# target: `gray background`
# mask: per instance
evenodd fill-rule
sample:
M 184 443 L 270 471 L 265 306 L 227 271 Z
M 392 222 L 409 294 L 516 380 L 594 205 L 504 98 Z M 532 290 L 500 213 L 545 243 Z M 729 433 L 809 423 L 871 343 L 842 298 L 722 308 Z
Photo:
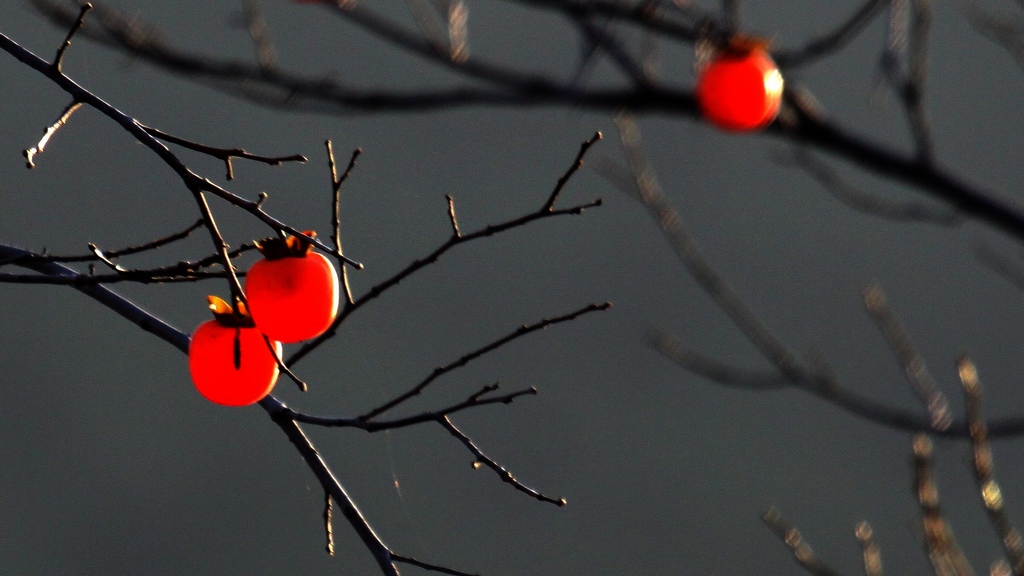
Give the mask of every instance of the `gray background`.
M 762 510 L 775 502 L 825 558 L 850 575 L 861 570 L 853 528 L 863 518 L 873 523 L 889 573 L 928 574 L 911 486 L 909 435 L 874 426 L 796 391 L 753 393 L 715 387 L 673 366 L 644 343 L 649 327 L 664 327 L 708 354 L 754 368 L 767 366 L 687 276 L 642 208 L 586 169 L 568 185 L 562 204 L 605 198 L 606 206 L 579 217 L 551 220 L 461 248 L 352 317 L 339 337 L 300 367 L 313 389 L 304 396 L 282 381 L 275 392 L 287 403 L 316 414 L 354 415 L 406 389 L 435 367 L 526 322 L 609 299 L 615 308 L 519 341 L 444 379 L 416 407 L 435 407 L 497 379 L 509 387 L 538 386 L 540 396 L 454 418 L 486 451 L 528 484 L 570 501 L 563 510 L 531 500 L 484 471 L 470 470 L 471 455 L 436 425 L 373 435 L 352 431 L 310 430 L 329 463 L 386 542 L 405 554 L 483 574 L 799 574 L 787 550 L 758 520 Z M 0 284 L 0 563 L 9 574 L 371 574 L 377 569 L 345 522 L 336 520 L 337 557 L 322 553 L 321 490 L 285 438 L 259 408 L 224 409 L 193 392 L 183 355 L 68 288 Z M 861 309 L 858 292 L 869 279 L 879 280 L 956 408 L 961 405 L 952 362 L 966 348 L 977 358 L 991 417 L 1024 411 L 1019 369 L 1024 308 L 1019 291 L 972 256 L 979 241 L 1015 255 L 1020 247 L 974 222 L 952 229 L 884 221 L 843 207 L 804 174 L 770 161 L 787 144 L 762 136 L 727 136 L 686 118 L 650 116 L 640 119 L 649 152 L 662 183 L 706 253 L 779 335 L 798 349 L 822 349 L 851 388 L 912 410 L 917 406 L 885 344 Z M 368 265 L 352 279 L 357 295 L 447 239 L 444 193 L 454 195 L 464 231 L 539 207 L 583 140 L 598 129 L 608 136 L 592 153 L 620 156 L 610 115 L 561 108 L 516 110 L 470 108 L 444 112 L 333 117 L 283 112 L 253 106 L 80 40 L 67 55 L 65 69 L 75 80 L 140 121 L 204 143 L 270 154 L 305 153 L 312 162 L 275 168 L 238 161 L 231 189 L 252 198 L 265 189 L 270 212 L 299 227 L 327 231 L 329 190 L 322 141 L 331 137 L 341 158 L 357 145 L 366 151 L 345 191 L 343 225 L 347 252 Z M 192 199 L 165 165 L 97 111 L 81 110 L 28 172 L 21 155 L 68 102 L 66 95 L 6 54 L 0 58 L 0 241 L 39 250 L 83 252 L 88 241 L 110 249 L 181 229 L 197 217 Z M 937 3 L 928 97 L 941 165 L 1013 202 L 1021 172 L 1022 76 L 1010 56 L 975 33 L 948 3 Z M 439 85 L 446 77 L 315 7 L 268 0 L 265 11 L 283 66 L 333 74 L 362 86 Z M 830 116 L 879 142 L 909 147 L 901 109 L 874 72 L 886 31 L 881 19 L 842 53 L 795 75 L 817 95 Z M 571 70 L 578 49 L 567 25 L 551 15 L 500 2 L 470 1 L 470 47 L 476 53 L 554 72 Z M 250 59 L 251 43 L 236 22 L 242 2 L 122 0 L 116 4 L 161 27 L 177 46 Z M 964 441 L 936 445 L 941 494 L 960 541 L 981 573 L 1000 552 L 975 493 Z M 745 24 L 790 47 L 835 24 L 857 2 L 747 2 Z M 212 283 L 195 286 L 118 286 L 119 291 L 183 330 L 207 318 L 203 297 L 225 287 Z M 0 31 L 47 58 L 64 37 L 13 0 L 0 3 Z M 1022 519 L 1024 441 L 998 442 L 995 461 L 1012 517 Z M 213 208 L 233 245 L 268 234 L 257 222 L 216 201 Z M 849 180 L 891 198 L 920 200 L 919 194 L 837 162 Z M 199 235 L 181 246 L 128 262 L 140 266 L 205 255 L 209 240 Z M 665 45 L 663 73 L 690 85 L 692 54 L 686 46 Z M 221 182 L 224 170 L 215 160 L 181 151 L 192 169 Z M 410 23 L 400 3 L 382 3 L 387 12 Z M 603 65 L 594 80 L 613 78 Z

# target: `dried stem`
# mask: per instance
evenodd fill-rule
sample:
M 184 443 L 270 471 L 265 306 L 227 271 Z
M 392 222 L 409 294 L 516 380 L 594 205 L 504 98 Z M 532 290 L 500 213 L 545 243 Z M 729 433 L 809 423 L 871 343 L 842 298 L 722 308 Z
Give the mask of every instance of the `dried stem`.
M 46 129 L 43 136 L 34 147 L 24 150 L 23 154 L 26 159 L 26 167 L 32 170 L 35 166 L 34 161 L 35 156 L 43 152 L 51 137 L 62 127 L 66 124 L 75 111 L 81 107 L 81 103 L 75 100 L 67 107 L 56 121 Z

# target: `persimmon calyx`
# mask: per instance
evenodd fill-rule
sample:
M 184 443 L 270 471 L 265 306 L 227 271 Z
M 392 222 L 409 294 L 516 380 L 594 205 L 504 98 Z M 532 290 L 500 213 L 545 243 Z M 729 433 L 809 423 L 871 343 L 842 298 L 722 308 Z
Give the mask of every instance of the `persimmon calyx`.
M 214 295 L 207 296 L 208 306 L 212 313 L 215 319 L 221 326 L 233 328 L 254 328 L 255 324 L 245 304 L 238 300 L 237 307 L 233 307 L 224 300 Z
M 268 260 L 277 260 L 290 257 L 305 257 L 312 249 L 312 244 L 306 237 L 290 235 L 284 238 L 273 237 L 253 242 L 261 254 Z M 308 230 L 302 233 L 311 238 L 316 238 L 316 231 Z

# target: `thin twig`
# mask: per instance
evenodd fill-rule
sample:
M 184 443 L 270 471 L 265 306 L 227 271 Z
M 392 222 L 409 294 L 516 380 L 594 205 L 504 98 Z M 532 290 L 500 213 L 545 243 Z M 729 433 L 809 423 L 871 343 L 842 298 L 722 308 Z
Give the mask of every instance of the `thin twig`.
M 424 569 L 424 570 L 457 576 L 482 576 L 479 574 L 470 573 L 424 562 L 412 557 L 392 553 L 391 557 L 394 562 L 399 562 L 409 564 Z
M 762 519 L 772 532 L 789 547 L 795 559 L 805 570 L 816 576 L 841 576 L 841 574 L 816 555 L 804 539 L 799 530 L 785 519 L 774 505 L 763 513 Z
M 960 357 L 957 364 L 959 376 L 965 396 L 967 419 L 973 450 L 972 466 L 982 502 L 988 514 L 989 519 L 998 536 L 1015 575 L 1024 576 L 1024 540 L 1018 529 L 1014 527 L 1005 511 L 1005 504 L 1001 489 L 995 478 L 993 457 L 982 407 L 982 389 L 975 365 L 967 355 Z
M 122 273 L 127 271 L 127 270 L 113 262 L 92 242 L 87 245 L 91 252 L 92 251 L 96 258 L 106 265 L 111 269 L 116 272 Z
M 958 9 L 967 21 L 976 31 L 1004 49 L 1016 62 L 1019 67 L 1024 68 L 1024 23 L 1018 14 L 998 14 L 984 9 L 975 2 L 968 0 L 960 0 L 957 4 Z
M 489 457 L 476 446 L 471 439 L 454 425 L 446 415 L 438 421 L 441 425 L 464 444 L 474 455 L 476 461 L 486 466 L 495 472 L 501 480 L 512 485 L 515 489 L 527 494 L 540 501 L 554 504 L 558 506 L 564 506 L 568 503 L 565 498 L 552 498 L 524 485 L 519 481 L 506 469 Z
M 923 433 L 915 436 L 913 442 L 915 489 L 920 508 L 926 550 L 937 576 L 973 576 L 974 573 L 956 542 L 951 526 L 945 521 L 940 508 L 939 492 L 932 474 L 932 459 L 933 445 L 929 437 Z
M 371 433 L 408 427 L 433 421 L 437 421 L 446 416 L 470 409 L 497 404 L 509 404 L 519 397 L 537 395 L 537 389 L 532 387 L 497 396 L 486 396 L 498 389 L 497 383 L 482 388 L 465 400 L 446 407 L 409 416 L 387 420 L 367 420 L 361 417 L 348 418 L 340 417 L 318 416 L 296 411 L 289 411 L 286 416 L 298 422 L 333 428 L 355 428 Z
M 795 380 L 807 380 L 806 370 L 796 355 L 783 344 L 757 316 L 714 268 L 701 253 L 691 235 L 684 229 L 679 214 L 665 197 L 643 150 L 639 128 L 630 115 L 623 113 L 616 118 L 626 156 L 635 181 L 635 190 L 678 257 L 701 287 L 727 315 L 753 346 L 787 378 Z
M 856 526 L 855 533 L 857 539 L 861 545 L 865 576 L 883 576 L 883 568 L 881 554 L 880 550 L 874 539 L 873 530 L 870 524 L 866 521 L 862 521 Z
M 561 192 L 573 175 L 583 167 L 583 159 L 590 147 L 603 137 L 601 132 L 597 131 L 592 137 L 581 144 L 580 149 L 573 163 L 570 167 L 558 180 L 555 187 L 544 206 L 542 210 L 551 212 L 556 201 Z
M 882 13 L 884 8 L 888 5 L 890 0 L 868 0 L 832 31 L 812 40 L 802 47 L 773 51 L 772 57 L 780 67 L 791 69 L 812 63 L 841 49 L 847 45 L 860 34 L 875 17 Z
M 974 252 L 979 261 L 987 267 L 995 272 L 1020 290 L 1024 292 L 1024 270 L 1019 259 L 1009 257 L 999 252 L 989 244 L 985 243 L 977 243 L 974 248 Z
M 325 549 L 329 556 L 334 556 L 335 552 L 332 522 L 332 516 L 333 502 L 329 491 L 325 490 L 324 495 L 325 496 L 324 505 L 323 516 L 326 540 Z
M 882 287 L 876 282 L 871 282 L 862 292 L 865 308 L 882 333 L 901 366 L 908 381 L 929 415 L 932 427 L 940 431 L 948 428 L 952 421 L 948 400 L 938 387 L 934 379 L 929 372 L 923 358 L 917 351 L 901 322 L 889 306 Z
M 81 103 L 75 100 L 64 110 L 59 118 L 45 130 L 44 134 L 35 146 L 29 149 L 23 150 L 23 155 L 26 159 L 26 167 L 32 170 L 35 166 L 34 161 L 35 156 L 43 152 L 47 144 L 53 135 L 62 127 L 66 124 L 75 111 L 81 107 Z
M 605 22 L 603 26 L 597 27 L 589 17 L 574 18 L 574 22 L 595 49 L 602 49 L 615 64 L 637 87 L 650 87 L 650 82 L 642 65 L 638 63 L 634 57 L 630 55 L 621 41 L 611 32 L 611 22 Z
M 462 237 L 460 232 L 457 219 L 454 205 L 454 201 L 451 195 L 446 194 L 446 198 L 448 206 L 448 214 L 454 237 L 458 238 Z
M 271 71 L 277 67 L 277 55 L 270 35 L 269 28 L 266 23 L 259 0 L 243 0 L 243 10 L 247 30 L 253 41 L 258 63 L 263 70 Z
M 163 246 L 189 237 L 191 233 L 203 226 L 203 220 L 199 219 L 182 231 L 136 246 L 131 246 L 116 250 L 104 251 L 105 256 L 111 259 L 156 249 Z M 35 256 L 32 258 L 39 261 L 62 262 L 67 263 L 93 261 L 98 259 L 94 252 L 87 255 L 43 255 Z
M 263 335 L 263 339 L 269 351 L 274 358 L 279 370 L 291 379 L 298 387 L 301 392 L 308 392 L 308 386 L 306 382 L 297 377 L 291 369 L 285 365 L 282 359 L 277 346 L 265 335 Z
M 72 39 L 84 24 L 85 16 L 94 6 L 90 3 L 86 2 L 80 6 L 80 12 L 78 17 L 69 31 L 65 39 L 59 47 L 52 65 L 57 72 L 61 72 L 64 54 L 71 44 Z
M 844 180 L 835 169 L 806 150 L 802 149 L 794 149 L 789 155 L 777 155 L 775 160 L 783 165 L 792 165 L 800 168 L 817 181 L 828 192 L 845 205 L 870 215 L 897 221 L 918 221 L 947 226 L 954 226 L 964 223 L 963 215 L 954 209 L 934 208 L 925 204 L 910 202 L 895 202 L 857 189 Z
M 915 142 L 919 162 L 929 164 L 934 161 L 934 147 L 931 124 L 925 102 L 928 59 L 928 44 L 931 32 L 932 14 L 931 0 L 911 0 L 914 10 L 910 28 L 907 84 L 904 89 L 904 98 L 906 102 L 911 129 Z
M 331 238 L 338 254 L 343 255 L 340 218 L 340 194 L 341 188 L 350 175 L 358 159 L 362 152 L 362 148 L 357 148 L 353 151 L 344 173 L 339 178 L 337 169 L 332 143 L 328 138 L 325 142 L 331 179 L 332 197 L 332 234 Z M 346 306 L 350 306 L 354 303 L 347 269 L 342 258 L 338 256 L 342 284 L 346 298 Z
M 208 280 L 224 280 L 229 278 L 228 273 L 218 272 L 197 272 L 180 275 L 172 275 L 166 276 L 155 274 L 145 270 L 128 270 L 124 272 L 113 274 L 100 274 L 65 276 L 57 276 L 26 274 L 18 274 L 0 273 L 0 283 L 47 285 L 65 285 L 74 287 L 91 286 L 130 282 L 144 284 L 157 284 L 190 283 Z
M 793 382 L 776 373 L 740 370 L 720 362 L 685 346 L 675 337 L 665 331 L 654 331 L 650 339 L 652 346 L 668 358 L 690 372 L 722 385 L 759 391 L 780 389 L 794 386 Z
M 436 379 L 452 371 L 464 366 L 470 362 L 515 340 L 532 333 L 560 323 L 567 322 L 589 313 L 599 311 L 604 311 L 610 308 L 611 304 L 606 302 L 601 304 L 591 304 L 570 313 L 542 320 L 533 324 L 524 324 L 512 332 L 486 345 L 464 355 L 451 363 L 436 368 L 422 381 L 408 391 L 364 414 L 360 418 L 368 421 L 418 395 Z
M 233 180 L 233 171 L 232 158 L 239 158 L 259 162 L 273 166 L 278 166 L 285 162 L 296 162 L 303 163 L 307 162 L 307 158 L 300 154 L 277 157 L 270 157 L 252 154 L 243 149 L 237 148 L 230 149 L 213 147 L 201 144 L 166 133 L 158 129 L 147 126 L 141 127 L 155 137 L 165 141 L 221 160 L 225 163 L 226 171 L 226 179 Z

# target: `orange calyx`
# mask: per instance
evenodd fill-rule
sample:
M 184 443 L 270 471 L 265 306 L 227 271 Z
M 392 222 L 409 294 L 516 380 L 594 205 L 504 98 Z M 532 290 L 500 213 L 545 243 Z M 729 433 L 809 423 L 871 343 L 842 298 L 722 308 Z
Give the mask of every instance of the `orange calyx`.
M 727 40 L 723 46 L 719 47 L 720 50 L 738 55 L 746 55 L 758 51 L 768 52 L 771 44 L 771 40 L 765 38 L 740 34 L 733 34 Z
M 224 327 L 239 328 L 250 328 L 255 327 L 255 323 L 252 318 L 245 304 L 241 301 L 237 301 L 237 306 L 233 307 L 224 300 L 214 295 L 207 295 L 208 306 L 217 322 Z
M 285 238 L 269 238 L 257 241 L 254 244 L 263 256 L 268 260 L 277 260 L 290 257 L 304 257 L 311 251 L 313 246 L 310 240 L 302 236 L 294 236 L 290 235 Z M 316 238 L 316 231 L 308 230 L 302 233 L 311 238 Z

